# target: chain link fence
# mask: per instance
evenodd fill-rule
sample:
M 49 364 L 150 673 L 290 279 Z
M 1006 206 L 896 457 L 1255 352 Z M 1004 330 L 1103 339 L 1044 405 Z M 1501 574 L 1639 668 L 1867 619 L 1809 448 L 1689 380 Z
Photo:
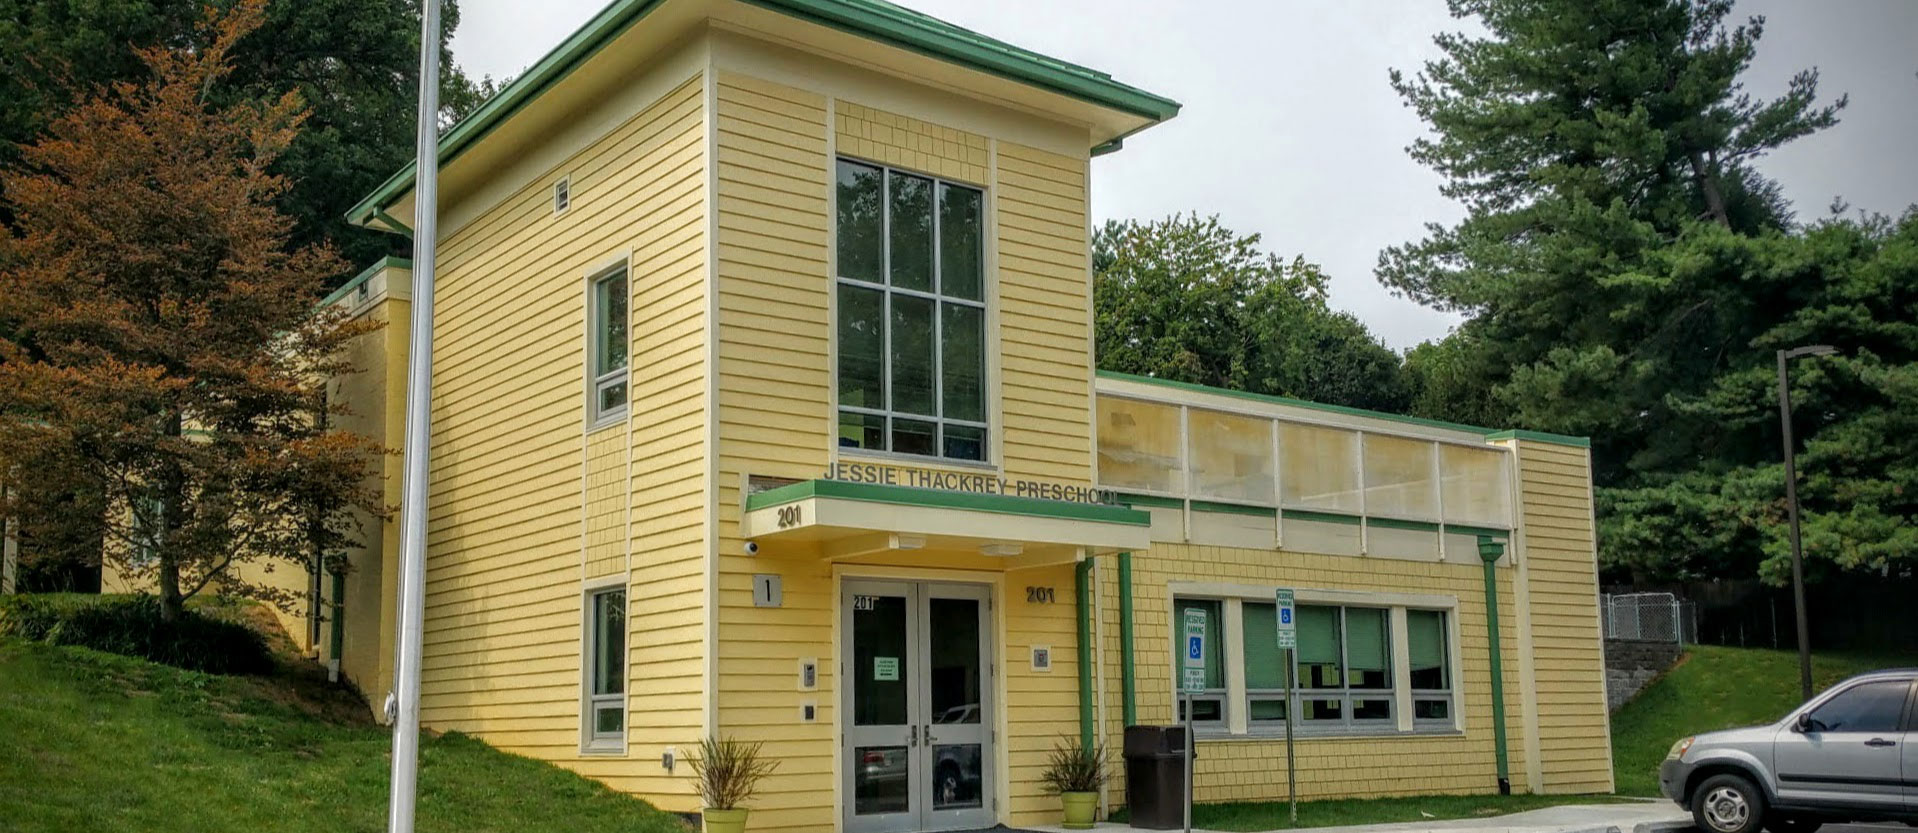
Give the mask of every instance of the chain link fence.
M 1694 644 L 1698 641 L 1698 610 L 1695 602 L 1679 600 L 1673 593 L 1636 593 L 1632 594 L 1602 594 L 1601 599 L 1601 616 L 1604 639 L 1610 639 L 1673 642 L 1679 645 Z

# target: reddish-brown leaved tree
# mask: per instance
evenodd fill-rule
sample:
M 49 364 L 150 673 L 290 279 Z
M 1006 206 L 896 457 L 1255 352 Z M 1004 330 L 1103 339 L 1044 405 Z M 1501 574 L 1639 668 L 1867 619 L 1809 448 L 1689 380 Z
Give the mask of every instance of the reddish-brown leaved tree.
M 238 563 L 297 569 L 358 536 L 353 508 L 378 517 L 386 511 L 364 483 L 378 446 L 325 426 L 341 406 L 325 401 L 325 380 L 353 370 L 341 359 L 344 342 L 365 331 L 336 310 L 315 307 L 324 283 L 342 264 L 324 248 L 287 249 L 290 221 L 273 207 L 287 183 L 266 171 L 297 133 L 304 107 L 296 95 L 217 108 L 207 97 L 227 75 L 229 50 L 261 23 L 264 0 L 248 0 L 206 15 L 192 44 L 142 50 L 151 78 L 99 91 L 24 150 L 21 169 L 0 174 L 17 226 L 0 238 L 0 459 L 9 516 L 99 528 L 105 559 L 135 578 L 154 582 L 166 617 L 176 616 L 184 600 L 208 586 L 287 604 L 293 594 L 239 576 Z M 109 509 L 68 513 L 45 502 L 60 494 L 93 497 L 76 503 Z

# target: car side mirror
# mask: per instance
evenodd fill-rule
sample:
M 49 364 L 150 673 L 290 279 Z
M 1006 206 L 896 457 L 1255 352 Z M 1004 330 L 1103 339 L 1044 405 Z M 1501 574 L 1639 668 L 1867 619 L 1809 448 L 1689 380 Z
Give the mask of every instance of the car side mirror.
M 1816 722 L 1809 713 L 1805 713 L 1798 716 L 1794 722 L 1792 727 L 1794 731 L 1801 733 L 1808 733 L 1814 731 L 1814 727 Z

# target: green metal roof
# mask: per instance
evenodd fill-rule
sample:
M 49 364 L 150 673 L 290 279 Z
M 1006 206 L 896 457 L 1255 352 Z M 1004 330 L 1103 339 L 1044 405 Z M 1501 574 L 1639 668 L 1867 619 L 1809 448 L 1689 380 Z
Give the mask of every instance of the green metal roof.
M 1491 441 L 1517 439 L 1589 448 L 1590 438 L 1515 429 L 1498 429 L 1290 398 L 1106 370 L 1098 370 L 1097 377 L 1103 378 L 1300 408 L 1480 435 Z
M 882 0 L 740 0 L 747 3 L 869 39 L 1144 118 L 1162 122 L 1175 116 L 1181 107 L 1177 102 L 1113 80 L 1108 74 L 1035 53 Z M 440 165 L 448 163 L 569 74 L 665 0 L 615 0 L 482 106 L 442 135 L 439 144 Z M 413 187 L 416 165 L 409 163 L 348 212 L 350 222 L 368 224 L 387 206 Z

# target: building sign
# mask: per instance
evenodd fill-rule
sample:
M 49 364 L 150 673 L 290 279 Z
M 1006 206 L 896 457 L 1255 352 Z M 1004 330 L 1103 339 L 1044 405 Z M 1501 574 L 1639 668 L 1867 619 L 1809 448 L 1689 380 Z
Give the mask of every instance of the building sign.
M 1183 653 L 1183 669 L 1181 690 L 1186 693 L 1202 693 L 1205 689 L 1206 666 L 1205 659 L 1205 638 L 1208 612 L 1201 608 L 1186 608 L 1183 613 L 1184 648 Z
M 899 657 L 874 657 L 874 681 L 897 681 L 899 677 Z
M 994 474 L 917 469 L 873 463 L 839 462 L 828 469 L 821 479 L 845 482 L 921 488 L 945 491 L 998 495 L 1091 504 L 1117 505 L 1119 501 L 1113 491 L 1085 486 L 1041 481 L 1008 479 Z

